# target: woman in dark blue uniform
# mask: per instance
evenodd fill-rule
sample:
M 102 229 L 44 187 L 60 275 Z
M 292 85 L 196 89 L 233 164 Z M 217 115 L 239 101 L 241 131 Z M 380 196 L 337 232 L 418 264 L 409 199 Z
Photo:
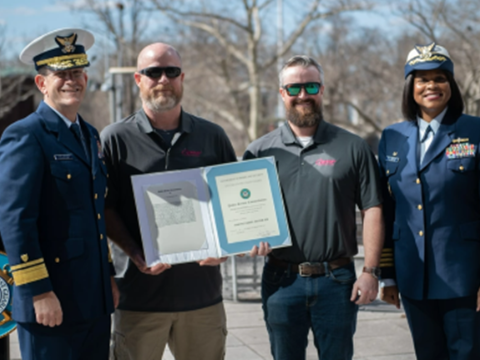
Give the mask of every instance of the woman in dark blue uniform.
M 416 355 L 419 360 L 480 360 L 480 299 L 480 174 L 479 165 L 480 119 L 463 114 L 463 99 L 454 78 L 454 66 L 449 54 L 445 48 L 433 43 L 426 46 L 417 46 L 409 53 L 405 67 L 405 81 L 402 110 L 406 121 L 390 126 L 384 130 L 379 147 L 379 157 L 382 185 L 385 199 L 384 210 L 386 225 L 386 237 L 381 264 L 385 286 L 383 290 L 383 300 L 399 306 L 397 286 L 400 292 L 414 342 Z

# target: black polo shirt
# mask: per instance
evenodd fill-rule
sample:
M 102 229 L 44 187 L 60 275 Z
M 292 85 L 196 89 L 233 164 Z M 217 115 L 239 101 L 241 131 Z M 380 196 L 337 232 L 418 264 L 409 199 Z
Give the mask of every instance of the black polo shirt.
M 130 234 L 141 247 L 142 245 L 131 180 L 132 175 L 200 167 L 236 161 L 236 157 L 232 146 L 223 129 L 215 124 L 182 111 L 179 129 L 173 138 L 171 148 L 153 128 L 144 111 L 140 110 L 120 122 L 107 126 L 101 133 L 104 153 L 109 174 L 108 193 L 106 207 L 116 209 Z M 113 244 L 112 249 L 118 278 L 117 283 L 121 292 L 119 309 L 137 311 L 164 311 L 168 312 L 194 310 L 213 305 L 221 301 L 221 277 L 219 267 L 201 266 L 195 263 L 177 265 L 157 276 L 142 274 L 119 247 Z
M 351 257 L 357 253 L 355 210 L 356 205 L 362 210 L 381 204 L 377 163 L 373 154 L 363 139 L 341 128 L 322 121 L 319 125 L 311 143 L 305 148 L 298 142 L 287 123 L 252 143 L 246 150 L 245 159 L 271 156 L 275 156 L 292 238 L 293 246 L 274 250 L 273 253 L 277 258 L 294 263 L 309 261 L 314 262 L 330 261 L 342 257 Z

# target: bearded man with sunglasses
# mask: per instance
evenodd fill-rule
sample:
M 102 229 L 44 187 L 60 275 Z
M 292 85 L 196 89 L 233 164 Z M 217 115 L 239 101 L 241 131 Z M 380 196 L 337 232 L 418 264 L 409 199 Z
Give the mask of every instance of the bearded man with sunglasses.
M 353 337 L 355 330 L 358 305 L 371 303 L 376 297 L 378 289 L 379 262 L 383 241 L 383 231 L 378 169 L 375 158 L 365 141 L 357 136 L 326 122 L 323 118 L 322 107 L 324 84 L 322 67 L 312 58 L 302 55 L 291 58 L 284 66 L 279 75 L 280 91 L 286 110 L 287 123 L 249 145 L 244 156 L 245 159 L 275 156 L 289 222 L 293 246 L 273 250 L 264 267 L 262 281 L 262 298 L 265 320 L 270 339 L 272 356 L 277 360 L 294 360 L 305 359 L 308 331 L 312 329 L 319 358 L 323 360 L 351 360 L 353 355 Z M 352 257 L 357 253 L 355 210 L 356 205 L 361 210 L 363 218 L 363 240 L 365 251 L 365 266 L 357 281 Z
M 184 74 L 181 69 L 181 59 L 179 53 L 168 44 L 156 43 L 143 48 L 138 57 L 135 80 L 140 92 L 142 108 L 127 118 L 104 129 L 102 135 L 107 166 L 109 170 L 109 190 L 106 207 L 107 234 L 114 243 L 113 249 L 114 261 L 117 271 L 117 281 L 120 292 L 120 303 L 114 317 L 115 331 L 114 358 L 118 360 L 161 360 L 167 342 L 176 360 L 212 360 L 223 359 L 225 354 L 226 321 L 221 292 L 221 276 L 218 265 L 225 260 L 211 258 L 195 263 L 175 265 L 159 264 L 147 268 L 144 258 L 131 181 L 132 175 L 200 167 L 236 161 L 234 150 L 223 129 L 217 125 L 188 113 L 181 108 Z

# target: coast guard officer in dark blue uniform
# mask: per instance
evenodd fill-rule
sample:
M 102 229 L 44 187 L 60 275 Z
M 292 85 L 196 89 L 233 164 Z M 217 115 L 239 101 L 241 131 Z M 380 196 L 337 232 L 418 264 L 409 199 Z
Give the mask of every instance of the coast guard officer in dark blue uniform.
M 480 118 L 463 115 L 463 103 L 459 89 L 453 77 L 453 63 L 446 49 L 433 43 L 426 46 L 417 46 L 409 53 L 405 67 L 405 83 L 402 110 L 406 121 L 388 127 L 383 132 L 379 148 L 379 158 L 385 202 L 386 238 L 381 264 L 383 277 L 387 278 L 383 294 L 383 299 L 399 306 L 397 286 L 400 292 L 413 338 L 417 359 L 422 360 L 480 360 L 480 222 L 480 170 L 479 166 Z
M 113 271 L 103 216 L 107 175 L 97 131 L 77 114 L 87 86 L 87 76 L 83 68 L 89 65 L 85 51 L 95 42 L 92 33 L 79 29 L 61 29 L 47 34 L 35 40 L 26 47 L 20 56 L 22 62 L 35 65 L 37 72 L 35 82 L 44 97 L 36 112 L 6 128 L 0 141 L 0 229 L 15 281 L 13 300 L 13 318 L 17 321 L 22 359 L 75 360 L 81 359 L 92 360 L 108 359 L 110 327 L 110 315 L 113 311 L 117 292 L 113 281 Z

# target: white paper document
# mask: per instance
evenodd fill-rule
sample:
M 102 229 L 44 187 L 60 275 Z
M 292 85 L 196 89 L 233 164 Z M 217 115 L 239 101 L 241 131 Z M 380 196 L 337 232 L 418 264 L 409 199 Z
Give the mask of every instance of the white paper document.
M 279 235 L 279 228 L 276 216 L 273 197 L 270 187 L 267 169 L 261 169 L 235 174 L 230 174 L 216 177 L 216 182 L 227 235 L 228 244 Z
M 195 169 L 132 176 L 132 182 L 147 266 L 151 266 L 157 263 L 175 264 L 200 260 L 210 257 L 219 257 L 247 252 L 262 241 L 267 241 L 272 248 L 292 245 L 290 237 L 274 160 L 272 157 Z
M 206 233 L 197 193 L 196 187 L 192 182 L 186 181 L 174 183 L 148 186 L 144 192 L 146 199 L 145 203 L 149 205 L 151 210 L 146 212 L 149 218 L 151 236 L 155 249 L 163 254 L 170 254 L 200 249 L 206 245 Z M 178 239 L 172 242 L 171 239 Z

